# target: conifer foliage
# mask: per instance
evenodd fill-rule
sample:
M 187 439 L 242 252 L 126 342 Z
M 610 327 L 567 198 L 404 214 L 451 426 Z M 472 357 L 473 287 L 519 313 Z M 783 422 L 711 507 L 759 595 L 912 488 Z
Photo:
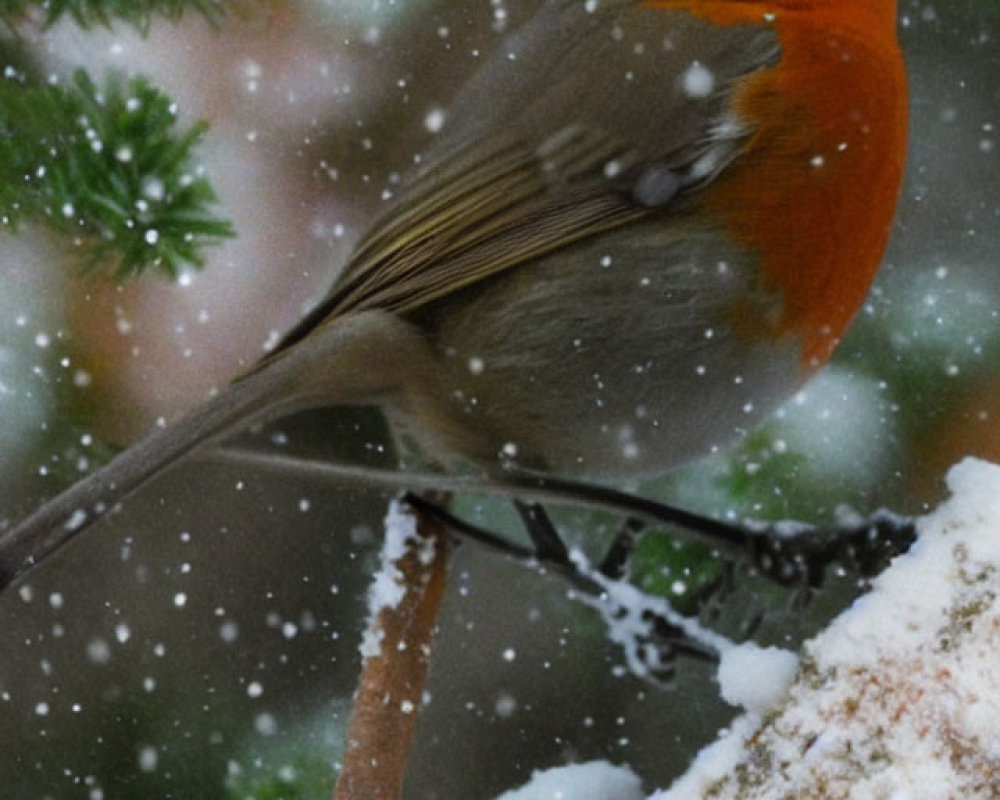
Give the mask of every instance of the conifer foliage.
M 173 100 L 142 77 L 107 76 L 100 86 L 82 69 L 67 80 L 40 79 L 13 66 L 0 66 L 0 229 L 15 230 L 22 221 L 41 226 L 65 237 L 81 253 L 84 266 L 111 265 L 117 278 L 126 278 L 152 266 L 172 277 L 187 266 L 202 266 L 205 247 L 233 235 L 232 225 L 213 212 L 217 198 L 199 163 L 195 149 L 207 131 L 205 122 L 181 127 Z M 0 0 L 0 17 L 16 30 L 15 16 L 24 19 L 25 6 L 36 5 L 46 25 L 68 13 L 81 24 L 109 24 L 114 17 L 144 27 L 154 12 L 176 18 L 188 7 L 214 20 L 224 13 L 220 2 L 186 0 L 114 2 L 110 0 L 54 0 L 48 3 L 28 4 Z
M 83 28 L 97 24 L 109 27 L 117 20 L 126 22 L 142 30 L 146 29 L 153 17 L 158 16 L 176 21 L 187 12 L 199 13 L 211 22 L 216 22 L 222 19 L 234 3 L 223 0 L 47 0 L 31 2 L 27 0 L 0 0 L 0 18 L 12 28 L 26 17 L 38 18 L 46 25 L 53 24 L 67 15 Z

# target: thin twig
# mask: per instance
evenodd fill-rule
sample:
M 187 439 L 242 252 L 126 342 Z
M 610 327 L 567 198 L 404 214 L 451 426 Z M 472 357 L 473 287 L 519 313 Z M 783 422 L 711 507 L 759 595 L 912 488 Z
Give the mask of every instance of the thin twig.
M 605 510 L 658 523 L 675 526 L 681 531 L 708 544 L 736 548 L 746 547 L 748 537 L 760 536 L 757 531 L 694 513 L 634 494 L 594 484 L 514 471 L 496 478 L 406 472 L 398 469 L 369 467 L 245 448 L 228 446 L 197 454 L 201 460 L 267 469 L 324 481 L 341 480 L 362 483 L 368 487 L 456 493 L 481 493 L 526 501 Z
M 570 596 L 599 611 L 608 621 L 629 612 L 620 602 L 623 595 L 628 594 L 632 612 L 637 610 L 643 621 L 641 639 L 630 644 L 618 641 L 627 648 L 632 645 L 645 651 L 651 663 L 661 665 L 663 669 L 645 669 L 639 673 L 660 680 L 672 673 L 675 656 L 682 655 L 705 661 L 716 661 L 719 655 L 718 638 L 706 633 L 695 620 L 686 618 L 671 609 L 666 599 L 647 595 L 622 581 L 617 581 L 584 564 L 582 554 L 562 560 L 548 560 L 531 549 L 518 546 L 490 532 L 459 518 L 427 498 L 409 493 L 404 495 L 405 503 L 419 511 L 424 518 L 436 518 L 447 529 L 462 537 L 509 557 L 523 566 L 551 573 L 573 588 Z
M 451 492 L 487 493 L 527 501 L 606 510 L 634 519 L 670 526 L 687 537 L 749 558 L 752 568 L 779 585 L 819 588 L 825 567 L 836 562 L 856 566 L 863 578 L 877 575 L 893 557 L 906 551 L 916 539 L 915 520 L 883 510 L 848 524 L 814 526 L 801 522 L 755 523 L 740 524 L 722 521 L 634 494 L 602 486 L 543 475 L 513 473 L 494 479 L 408 473 L 398 470 L 342 464 L 251 450 L 226 448 L 206 454 L 212 460 L 278 470 L 324 480 L 336 479 L 361 481 L 370 486 Z

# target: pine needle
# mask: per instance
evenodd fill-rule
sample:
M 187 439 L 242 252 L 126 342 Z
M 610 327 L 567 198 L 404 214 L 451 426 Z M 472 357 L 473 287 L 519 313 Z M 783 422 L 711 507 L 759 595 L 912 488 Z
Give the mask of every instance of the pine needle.
M 204 122 L 179 131 L 173 102 L 144 78 L 123 79 L 113 74 L 100 90 L 84 71 L 77 71 L 69 84 L 33 85 L 10 68 L 0 80 L 0 226 L 15 230 L 22 220 L 41 224 L 67 237 L 83 251 L 86 266 L 113 264 L 117 278 L 132 277 L 152 265 L 173 278 L 185 267 L 203 265 L 203 248 L 235 234 L 230 223 L 215 216 L 209 209 L 218 199 L 192 154 L 208 128 Z

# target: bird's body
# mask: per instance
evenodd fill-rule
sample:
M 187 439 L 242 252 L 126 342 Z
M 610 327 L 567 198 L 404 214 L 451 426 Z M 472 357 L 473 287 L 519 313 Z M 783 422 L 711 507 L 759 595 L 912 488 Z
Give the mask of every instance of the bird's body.
M 825 361 L 867 291 L 886 241 L 901 176 L 906 104 L 892 2 L 656 3 L 558 1 L 546 4 L 530 26 L 503 46 L 455 100 L 447 129 L 426 173 L 366 237 L 335 290 L 302 329 L 360 308 L 389 309 L 410 320 L 433 348 L 447 376 L 434 395 L 465 422 L 461 442 L 438 442 L 442 428 L 391 410 L 400 425 L 442 461 L 457 454 L 485 464 L 508 452 L 519 465 L 565 474 L 626 475 L 663 471 L 753 425 Z M 574 93 L 563 88 L 584 72 L 589 82 Z
M 379 404 L 414 451 L 437 466 L 468 463 L 488 473 L 504 465 L 565 475 L 626 476 L 662 472 L 753 425 L 825 361 L 866 294 L 887 240 L 901 178 L 906 138 L 906 87 L 895 35 L 895 0 L 603 0 L 549 0 L 525 27 L 506 41 L 451 104 L 448 126 L 420 172 L 362 241 L 328 296 L 267 359 L 204 408 L 142 443 L 0 539 L 0 560 L 11 574 L 68 537 L 64 522 L 77 513 L 82 523 L 184 454 L 254 421 L 306 406 Z

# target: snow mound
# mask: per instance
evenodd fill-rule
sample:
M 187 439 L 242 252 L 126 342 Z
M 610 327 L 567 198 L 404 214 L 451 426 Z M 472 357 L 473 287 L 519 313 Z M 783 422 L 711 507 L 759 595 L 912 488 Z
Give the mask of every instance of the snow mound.
M 739 717 L 717 742 L 705 748 L 684 777 L 649 800 L 807 798 L 901 798 L 986 800 L 1000 795 L 1000 467 L 969 459 L 952 469 L 948 481 L 953 497 L 918 523 L 918 543 L 874 581 L 873 589 L 804 647 L 798 673 L 778 707 L 767 715 L 751 712 Z
M 496 800 L 642 800 L 644 795 L 639 778 L 627 767 L 615 766 L 606 761 L 593 761 L 587 763 L 553 768 L 535 772 L 530 782 L 521 788 L 504 793 Z

